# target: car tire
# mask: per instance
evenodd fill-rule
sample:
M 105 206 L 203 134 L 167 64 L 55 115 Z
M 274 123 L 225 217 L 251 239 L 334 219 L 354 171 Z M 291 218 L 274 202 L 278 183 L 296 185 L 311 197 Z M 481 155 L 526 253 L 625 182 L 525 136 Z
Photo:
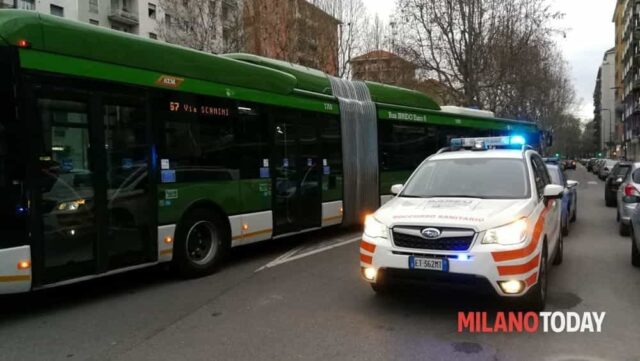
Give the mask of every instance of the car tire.
M 373 291 L 378 295 L 385 295 L 389 293 L 389 286 L 383 282 L 379 283 L 371 283 L 370 285 Z
M 561 227 L 561 232 L 562 236 L 568 236 L 570 232 L 569 227 L 569 220 L 565 220 L 567 221 L 564 221 Z
M 554 255 L 553 263 L 551 263 L 555 266 L 562 264 L 563 260 L 563 256 L 564 242 L 563 240 L 564 238 L 562 234 L 559 237 L 555 257 Z
M 538 312 L 544 310 L 546 305 L 547 291 L 547 285 L 548 281 L 547 274 L 547 253 L 546 242 L 543 247 L 539 270 L 538 271 L 538 281 L 527 293 L 524 297 L 523 304 L 525 309 Z
M 629 225 L 625 225 L 620 219 L 619 226 L 619 233 L 620 235 L 625 237 L 630 235 L 630 229 Z
M 175 270 L 181 277 L 188 278 L 195 278 L 204 276 L 213 273 L 219 266 L 226 255 L 229 247 L 229 237 L 221 217 L 215 212 L 208 209 L 199 208 L 189 212 L 180 223 L 176 231 L 176 236 L 173 263 Z
M 577 219 L 577 214 L 578 208 L 577 206 L 578 202 L 576 198 L 574 206 L 574 212 L 572 216 L 571 217 L 570 221 L 571 223 L 575 223 Z
M 631 254 L 631 264 L 635 267 L 640 267 L 640 251 L 638 248 L 637 241 L 635 237 L 635 233 L 632 233 L 631 240 L 632 245 Z
M 616 201 L 614 197 L 610 196 L 608 196 L 609 192 L 605 191 L 605 205 L 608 207 L 615 207 L 616 205 Z

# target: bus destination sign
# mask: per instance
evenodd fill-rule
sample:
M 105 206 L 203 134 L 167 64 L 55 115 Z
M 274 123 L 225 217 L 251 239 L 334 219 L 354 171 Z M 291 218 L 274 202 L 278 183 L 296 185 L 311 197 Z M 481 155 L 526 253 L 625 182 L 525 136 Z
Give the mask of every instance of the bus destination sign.
M 220 107 L 204 105 L 196 105 L 187 103 L 172 101 L 169 104 L 169 111 L 176 113 L 184 113 L 197 114 L 205 116 L 211 116 L 226 117 L 230 116 L 230 112 L 229 108 L 225 107 Z

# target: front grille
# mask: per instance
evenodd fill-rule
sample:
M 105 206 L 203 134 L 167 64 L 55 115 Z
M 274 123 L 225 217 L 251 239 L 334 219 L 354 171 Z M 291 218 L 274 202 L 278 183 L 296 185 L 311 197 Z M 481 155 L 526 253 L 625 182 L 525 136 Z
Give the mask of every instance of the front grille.
M 451 251 L 464 251 L 469 249 L 474 238 L 474 233 L 469 234 L 471 235 L 448 237 L 444 236 L 436 239 L 427 239 L 417 235 L 410 235 L 405 233 L 401 233 L 394 230 L 392 233 L 393 237 L 393 241 L 396 246 L 404 248 L 432 250 Z

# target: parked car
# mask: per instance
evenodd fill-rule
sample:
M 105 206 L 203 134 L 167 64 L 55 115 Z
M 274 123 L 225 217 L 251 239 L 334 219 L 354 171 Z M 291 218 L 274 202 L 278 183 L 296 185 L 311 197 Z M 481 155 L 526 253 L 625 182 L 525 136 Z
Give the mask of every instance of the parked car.
M 621 161 L 616 164 L 608 176 L 605 181 L 605 185 L 604 192 L 605 203 L 607 207 L 614 207 L 617 205 L 617 201 L 616 196 L 617 192 L 624 180 L 632 169 L 633 163 L 625 161 Z
M 587 161 L 586 166 L 588 171 L 591 172 L 593 171 L 593 168 L 597 159 L 595 158 L 591 158 Z
M 563 170 L 557 165 L 547 164 L 547 168 L 549 172 L 553 184 L 564 186 L 564 192 L 562 197 L 561 220 L 561 227 L 563 236 L 567 236 L 569 233 L 569 229 L 570 223 L 574 223 L 577 218 L 577 188 L 578 182 L 573 180 L 567 180 Z
M 608 159 L 603 162 L 603 163 L 599 169 L 599 173 L 598 175 L 601 180 L 605 180 L 610 173 L 611 171 L 618 162 L 619 161 Z
M 634 267 L 640 267 L 640 212 L 633 212 L 631 219 L 630 225 L 631 241 L 631 262 Z M 635 196 L 638 199 L 635 199 L 636 203 L 640 203 L 640 197 Z
M 617 220 L 619 223 L 619 231 L 620 235 L 627 236 L 629 235 L 630 229 L 631 216 L 640 202 L 640 163 L 633 163 L 631 169 L 623 180 L 617 191 L 616 199 L 617 201 Z
M 576 168 L 576 160 L 574 159 L 567 159 L 563 161 L 564 167 L 564 169 L 570 169 L 575 170 Z
M 599 172 L 599 168 L 601 165 L 603 161 L 603 159 L 596 159 L 594 162 L 594 163 L 591 170 L 592 172 L 592 173 L 597 175 Z

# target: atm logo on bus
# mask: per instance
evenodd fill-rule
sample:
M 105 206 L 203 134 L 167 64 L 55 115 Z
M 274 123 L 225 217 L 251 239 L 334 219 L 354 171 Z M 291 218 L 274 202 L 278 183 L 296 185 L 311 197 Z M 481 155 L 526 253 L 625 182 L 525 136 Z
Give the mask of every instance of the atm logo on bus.
M 167 87 L 175 88 L 179 88 L 184 81 L 184 78 L 174 77 L 175 76 L 162 75 L 156 82 L 157 85 Z

